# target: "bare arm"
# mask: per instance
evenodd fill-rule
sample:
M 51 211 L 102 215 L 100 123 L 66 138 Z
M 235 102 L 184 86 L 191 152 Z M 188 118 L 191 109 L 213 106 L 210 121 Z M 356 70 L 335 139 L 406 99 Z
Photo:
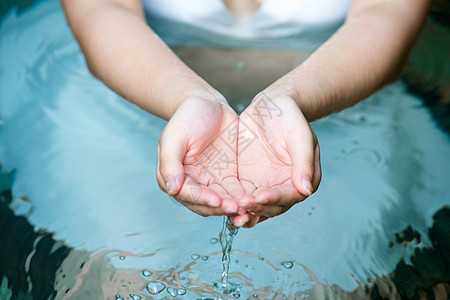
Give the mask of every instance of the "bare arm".
M 61 0 L 70 26 L 81 47 L 91 72 L 117 93 L 149 112 L 165 119 L 169 119 L 184 100 L 192 96 L 223 98 L 213 88 L 184 64 L 160 39 L 149 27 L 145 21 L 143 10 L 139 0 Z
M 431 0 L 355 0 L 344 25 L 324 44 L 316 51 L 301 65 L 277 81 L 265 91 L 270 95 L 286 94 L 295 100 L 309 121 L 311 121 L 353 105 L 369 95 L 387 83 L 397 79 L 401 72 L 402 67 L 425 19 Z

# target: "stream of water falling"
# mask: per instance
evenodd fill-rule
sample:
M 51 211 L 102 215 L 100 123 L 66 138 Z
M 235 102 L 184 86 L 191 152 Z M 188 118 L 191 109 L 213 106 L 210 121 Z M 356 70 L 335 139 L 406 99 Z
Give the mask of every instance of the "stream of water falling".
M 229 282 L 228 278 L 231 259 L 232 244 L 234 237 L 238 232 L 238 228 L 233 225 L 229 220 L 227 216 L 224 216 L 223 225 L 222 229 L 219 235 L 219 239 L 222 249 L 222 258 L 223 270 L 220 284 L 221 296 L 219 296 L 219 299 L 223 299 L 224 294 L 229 294 L 236 290 L 237 285 Z

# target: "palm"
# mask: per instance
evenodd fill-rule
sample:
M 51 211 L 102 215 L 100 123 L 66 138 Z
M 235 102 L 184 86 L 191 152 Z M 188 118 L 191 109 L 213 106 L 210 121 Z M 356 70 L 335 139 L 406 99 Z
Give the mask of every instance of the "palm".
M 237 142 L 238 116 L 233 110 L 227 107 L 223 107 L 219 112 L 206 115 L 204 114 L 208 112 L 199 112 L 199 116 L 194 116 L 194 120 L 199 120 L 186 125 L 186 134 L 189 134 L 190 143 L 183 164 L 185 168 L 185 173 L 203 187 L 215 191 L 223 199 L 232 197 L 235 198 L 242 196 L 243 190 L 237 178 Z
M 181 187 L 179 191 L 173 194 L 179 201 L 190 209 L 202 215 L 235 213 L 238 207 L 233 198 L 240 198 L 243 194 L 243 189 L 237 177 L 237 141 L 238 115 L 228 105 L 221 105 L 210 100 L 198 99 L 191 99 L 183 106 L 179 108 L 166 127 L 161 136 L 160 143 L 160 163 L 164 165 L 165 159 L 164 154 L 174 152 L 178 153 L 179 166 L 177 171 L 172 170 L 166 171 L 172 174 L 159 174 L 158 179 L 161 185 L 162 179 L 171 176 L 177 178 Z M 161 167 L 157 170 L 165 169 Z
M 308 136 L 311 136 L 311 129 L 298 108 L 288 99 L 276 99 L 277 103 L 264 95 L 254 102 L 240 115 L 238 150 L 239 156 L 238 174 L 242 185 L 246 193 L 252 195 L 255 200 L 262 200 L 270 209 L 260 208 L 262 216 L 269 217 L 283 213 L 296 203 L 303 200 L 310 194 L 300 187 L 301 178 L 294 178 L 301 176 L 295 163 L 295 155 L 298 151 L 302 151 L 301 147 L 315 148 L 313 140 L 308 145 Z M 303 144 L 293 142 L 293 140 L 304 140 Z

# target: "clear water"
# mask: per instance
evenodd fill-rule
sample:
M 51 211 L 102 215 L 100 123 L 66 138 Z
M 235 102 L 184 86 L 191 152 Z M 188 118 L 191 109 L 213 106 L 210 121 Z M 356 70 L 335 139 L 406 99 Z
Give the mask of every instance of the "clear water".
M 0 251 L 3 266 L 17 259 L 21 264 L 22 276 L 12 272 L 3 274 L 0 295 L 22 295 L 16 299 L 30 299 L 28 295 L 39 295 L 44 282 L 53 282 L 53 299 L 125 299 L 135 297 L 165 299 L 174 297 L 188 299 L 221 297 L 221 292 L 213 285 L 222 278 L 223 260 L 217 234 L 222 225 L 222 218 L 202 218 L 181 207 L 158 189 L 155 177 L 157 139 L 165 122 L 142 111 L 117 96 L 89 74 L 80 51 L 67 26 L 58 1 L 43 1 L 20 15 L 10 12 L 0 24 L 0 147 L 3 172 L 13 172 L 12 201 L 1 212 Z M 249 230 L 241 230 L 234 240 L 229 277 L 230 282 L 239 284 L 239 294 L 224 294 L 223 298 L 257 299 L 350 298 L 357 299 L 366 291 L 360 287 L 382 281 L 389 285 L 394 272 L 401 262 L 416 263 L 415 252 L 434 248 L 428 231 L 433 225 L 433 215 L 450 204 L 450 145 L 448 136 L 439 129 L 419 100 L 407 93 L 402 83 L 397 82 L 352 108 L 312 124 L 321 144 L 324 177 L 319 191 L 303 203 L 297 205 L 284 215 L 265 222 Z M 397 236 L 410 226 L 421 237 L 398 243 Z

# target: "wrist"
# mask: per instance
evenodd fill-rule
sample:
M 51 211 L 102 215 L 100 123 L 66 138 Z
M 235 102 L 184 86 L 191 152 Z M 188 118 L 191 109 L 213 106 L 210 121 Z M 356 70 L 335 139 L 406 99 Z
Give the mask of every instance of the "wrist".
M 227 101 L 222 94 L 221 94 L 207 83 L 200 83 L 198 84 L 193 84 L 184 89 L 182 92 L 177 94 L 178 95 L 173 95 L 172 99 L 169 103 L 168 112 L 168 119 L 170 119 L 173 115 L 183 103 L 189 100 L 195 99 L 199 99 L 219 105 L 229 106 Z
M 300 68 L 297 68 L 279 79 L 268 87 L 263 91 L 269 98 L 291 98 L 297 105 L 307 120 L 311 122 L 323 116 L 323 114 L 320 109 L 322 101 L 320 96 L 313 88 L 315 85 L 312 80 L 308 79 Z

